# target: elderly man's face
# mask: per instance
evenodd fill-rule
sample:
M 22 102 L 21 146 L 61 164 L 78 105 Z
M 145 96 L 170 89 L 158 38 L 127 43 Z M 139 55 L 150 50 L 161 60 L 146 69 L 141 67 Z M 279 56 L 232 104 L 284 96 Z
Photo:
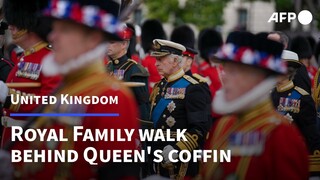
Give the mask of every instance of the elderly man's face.
M 168 77 L 176 71 L 178 64 L 171 55 L 165 55 L 167 56 L 158 57 L 157 56 L 155 65 L 160 75 L 165 76 L 163 77 Z
M 266 75 L 261 70 L 249 66 L 243 65 L 236 63 L 232 63 L 228 62 L 224 64 L 224 72 L 222 73 L 222 77 L 223 87 L 225 91 L 225 97 L 226 101 L 232 101 L 243 95 L 247 92 L 249 91 L 257 85 L 266 78 Z
M 72 59 L 77 58 L 86 52 L 92 49 L 97 45 L 96 38 L 92 38 L 91 34 L 89 33 L 87 29 L 81 25 L 74 23 L 63 21 L 58 20 L 53 23 L 52 31 L 49 35 L 48 38 L 52 45 L 54 52 L 55 57 L 55 61 L 59 64 L 63 64 Z

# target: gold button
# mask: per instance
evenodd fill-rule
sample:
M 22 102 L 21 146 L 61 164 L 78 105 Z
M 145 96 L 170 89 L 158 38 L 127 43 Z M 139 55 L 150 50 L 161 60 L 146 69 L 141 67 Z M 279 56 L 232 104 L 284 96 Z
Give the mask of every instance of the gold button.
M 116 64 L 119 64 L 119 60 L 114 60 L 115 65 Z
M 167 116 L 164 114 L 163 117 L 164 118 Z

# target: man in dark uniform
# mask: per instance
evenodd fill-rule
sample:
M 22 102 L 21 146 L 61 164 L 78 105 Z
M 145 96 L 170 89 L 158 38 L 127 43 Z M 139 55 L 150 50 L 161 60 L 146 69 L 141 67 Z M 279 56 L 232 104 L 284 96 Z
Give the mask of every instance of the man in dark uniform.
M 108 43 L 107 54 L 110 59 L 109 63 L 107 65 L 107 71 L 112 75 L 118 79 L 127 82 L 140 82 L 146 85 L 139 87 L 132 87 L 132 90 L 135 96 L 137 102 L 139 106 L 140 114 L 140 120 L 143 128 L 147 128 L 149 126 L 153 127 L 149 120 L 150 108 L 149 99 L 148 84 L 148 80 L 149 74 L 146 69 L 135 61 L 131 59 L 127 56 L 127 51 L 129 46 L 129 42 L 133 32 L 130 28 L 126 27 L 121 34 L 123 41 L 111 41 Z
M 310 94 L 303 89 L 295 85 L 292 80 L 297 70 L 302 64 L 299 62 L 298 55 L 292 51 L 284 50 L 282 54 L 282 60 L 287 61 L 288 67 L 288 72 L 286 76 L 278 82 L 277 86 L 272 92 L 272 97 L 273 103 L 278 112 L 284 115 L 284 117 L 288 119 L 290 123 L 294 123 L 298 128 L 305 139 L 311 156 L 318 153 L 320 149 L 320 135 L 316 128 L 316 113 L 315 104 Z M 320 168 L 320 166 L 317 167 Z
M 297 70 L 293 79 L 294 84 L 300 87 L 306 91 L 307 91 L 310 95 L 312 86 L 311 85 L 311 81 L 308 75 L 308 72 L 305 66 L 300 66 Z M 288 48 L 289 38 L 286 34 L 280 31 L 273 31 L 275 32 L 270 32 L 267 38 L 278 42 L 282 44 L 283 44 L 285 50 L 286 49 Z
M 130 40 L 133 34 L 133 30 L 129 27 L 125 27 L 121 34 L 123 41 L 109 41 L 107 49 L 107 54 L 110 60 L 107 65 L 107 70 L 111 75 L 120 80 L 127 82 L 140 82 L 145 84 L 144 86 L 136 87 L 132 87 L 131 89 L 133 92 L 137 103 L 139 107 L 140 119 L 139 118 L 141 128 L 144 129 L 152 128 L 152 123 L 149 118 L 150 114 L 149 92 L 148 87 L 148 80 L 149 74 L 146 69 L 135 61 L 129 58 L 127 52 L 130 44 Z M 146 176 L 148 173 L 148 167 L 143 167 L 148 165 L 145 163 L 142 168 L 142 177 Z M 141 143 L 145 150 L 146 142 Z
M 171 35 L 171 41 L 178 43 L 184 46 L 185 46 L 186 50 L 182 54 L 182 67 L 186 75 L 193 77 L 196 80 L 201 84 L 203 88 L 206 93 L 205 94 L 207 97 L 207 101 L 206 101 L 210 106 L 211 102 L 211 94 L 209 86 L 207 82 L 207 79 L 196 73 L 194 73 L 194 71 L 195 57 L 198 53 L 194 48 L 195 40 L 195 36 L 193 31 L 190 27 L 186 25 L 182 25 L 174 29 Z
M 171 130 L 171 136 L 174 136 L 174 131 L 178 129 L 187 129 L 186 133 L 184 134 L 188 141 L 170 142 L 157 141 L 152 143 L 152 149 L 155 150 L 159 149 L 163 151 L 162 155 L 164 159 L 164 163 L 153 163 L 153 172 L 163 176 L 175 179 L 181 179 L 185 177 L 194 177 L 199 172 L 199 164 L 194 162 L 184 163 L 180 162 L 174 163 L 170 162 L 169 157 L 169 153 L 173 150 L 187 150 L 191 152 L 196 149 L 201 149 L 202 147 L 211 123 L 210 118 L 210 105 L 206 104 L 207 98 L 206 93 L 197 80 L 185 74 L 182 68 L 181 62 L 182 60 L 182 53 L 186 50 L 184 46 L 170 41 L 156 39 L 153 41 L 154 45 L 154 51 L 150 54 L 157 59 L 156 64 L 157 69 L 164 78 L 160 82 L 156 83 L 150 98 L 152 103 L 151 118 L 154 124 L 154 129 Z M 173 154 L 173 158 L 177 159 L 177 154 Z

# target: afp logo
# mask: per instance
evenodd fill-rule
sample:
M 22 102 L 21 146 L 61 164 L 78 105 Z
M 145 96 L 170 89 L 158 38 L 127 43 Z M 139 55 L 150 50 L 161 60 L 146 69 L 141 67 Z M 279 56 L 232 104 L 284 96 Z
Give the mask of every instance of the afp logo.
M 292 21 L 297 18 L 297 17 L 296 13 L 292 12 L 274 12 L 271 16 L 268 21 L 268 23 L 272 22 L 279 23 L 286 22 L 290 23 Z M 306 10 L 302 10 L 298 15 L 298 21 L 303 25 L 307 25 L 311 23 L 313 19 L 313 17 L 310 11 Z

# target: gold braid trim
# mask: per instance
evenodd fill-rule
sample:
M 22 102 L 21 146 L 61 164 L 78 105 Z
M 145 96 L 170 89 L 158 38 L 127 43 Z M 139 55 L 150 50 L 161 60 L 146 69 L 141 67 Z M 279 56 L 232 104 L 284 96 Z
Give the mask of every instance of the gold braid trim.
M 320 152 L 319 150 L 315 150 L 313 155 L 309 155 L 309 171 L 312 172 L 320 172 Z
M 212 140 L 210 145 L 210 149 L 226 149 L 226 148 L 228 144 L 227 138 L 231 135 L 230 134 L 236 130 L 242 130 L 249 131 L 255 129 L 257 129 L 266 125 L 269 124 L 269 120 L 273 115 L 274 111 L 269 112 L 271 113 L 267 113 L 261 116 L 259 116 L 245 123 L 239 123 L 234 125 L 230 128 L 223 134 L 216 134 L 214 139 Z M 206 174 L 204 179 L 211 179 L 211 177 L 213 177 L 215 172 L 220 164 L 219 162 L 211 162 L 209 160 L 206 166 L 205 169 Z M 224 126 L 234 119 L 231 117 L 226 117 L 222 119 L 221 119 L 219 124 L 217 125 L 220 126 Z M 271 125 L 276 127 L 276 123 Z
M 318 85 L 319 76 L 320 72 L 320 69 L 319 69 L 316 74 L 315 79 L 314 77 L 314 82 L 313 93 L 312 93 L 314 101 L 315 101 L 316 107 L 316 109 L 319 105 L 319 97 L 320 89 L 320 85 Z
M 14 101 L 16 102 L 17 100 L 18 102 L 19 103 L 15 104 L 10 103 L 9 110 L 14 111 L 12 112 L 16 112 L 19 111 L 21 103 L 21 101 L 16 98 L 18 97 L 25 96 L 29 96 L 31 97 L 36 95 L 34 94 L 28 94 L 24 92 L 19 91 L 14 89 L 9 88 L 9 91 L 8 96 L 14 95 L 13 96 L 14 99 L 11 99 L 11 102 Z
M 71 175 L 70 169 L 72 164 L 68 162 L 60 162 L 58 165 L 58 166 L 55 173 L 54 180 L 63 180 L 68 179 L 72 176 Z M 62 142 L 61 145 L 60 150 L 64 150 L 67 151 L 73 149 L 74 149 L 74 141 L 72 140 L 73 138 L 73 127 L 71 126 L 66 126 L 66 128 L 64 130 L 65 133 L 67 138 L 70 140 L 66 142 Z
M 179 147 L 180 150 L 186 150 L 191 151 L 197 148 L 198 146 L 198 136 L 199 135 L 186 133 L 184 134 L 187 140 L 188 141 L 180 141 L 175 144 Z

